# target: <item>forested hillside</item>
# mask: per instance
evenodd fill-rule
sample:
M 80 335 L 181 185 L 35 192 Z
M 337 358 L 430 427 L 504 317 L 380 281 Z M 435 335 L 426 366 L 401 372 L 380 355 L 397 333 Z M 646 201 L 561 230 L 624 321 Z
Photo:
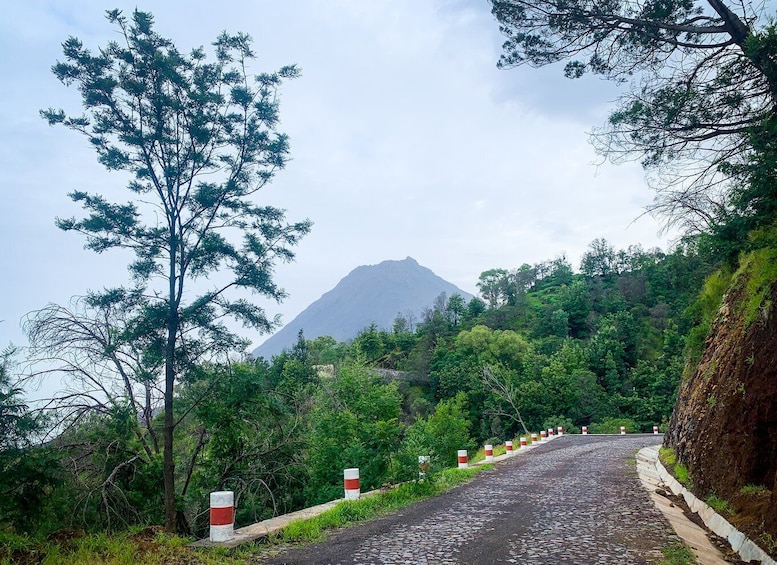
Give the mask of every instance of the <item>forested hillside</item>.
M 584 256 L 578 273 L 564 257 L 537 264 L 485 271 L 477 283 L 482 297 L 467 302 L 459 296 L 438 296 L 417 325 L 398 315 L 392 331 L 367 327 L 349 344 L 325 336 L 307 341 L 301 333 L 295 346 L 272 359 L 226 364 L 205 363 L 186 372 L 176 392 L 175 459 L 179 530 L 202 534 L 207 525 L 207 493 L 226 488 L 237 492 L 239 525 L 342 496 L 342 469 L 360 467 L 363 490 L 415 476 L 418 454 L 432 454 L 433 470 L 455 464 L 456 449 L 475 449 L 485 442 L 500 443 L 529 431 L 561 425 L 574 434 L 584 424 L 593 432 L 616 432 L 622 424 L 630 431 L 651 431 L 653 425 L 665 426 L 670 416 L 690 342 L 704 338 L 693 331 L 697 315 L 692 305 L 712 265 L 694 247 L 682 246 L 669 253 L 637 247 L 616 251 L 605 240 L 595 240 Z M 56 437 L 37 447 L 30 445 L 31 428 L 46 431 L 46 422 L 8 418 L 8 448 L 3 451 L 2 491 L 8 495 L 2 513 L 2 527 L 21 532 L 45 532 L 64 527 L 104 530 L 164 521 L 158 443 L 165 423 L 161 415 L 138 413 L 132 398 L 117 398 L 70 421 Z M 18 399 L 19 391 L 6 390 L 5 399 Z

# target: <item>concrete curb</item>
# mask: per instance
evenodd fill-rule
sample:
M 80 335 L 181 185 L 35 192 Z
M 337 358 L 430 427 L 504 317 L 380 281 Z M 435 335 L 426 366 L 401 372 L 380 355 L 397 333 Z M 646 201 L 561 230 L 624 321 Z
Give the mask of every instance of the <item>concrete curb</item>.
M 671 476 L 658 459 L 658 446 L 642 448 L 637 455 L 638 465 L 640 461 L 654 467 L 657 478 L 675 495 L 682 496 L 692 511 L 699 515 L 705 525 L 714 533 L 729 542 L 733 550 L 737 552 L 742 560 L 748 562 L 756 561 L 762 565 L 777 565 L 774 559 L 770 557 L 759 547 L 720 515 L 712 508 L 694 495 L 679 483 L 675 478 Z M 646 487 L 651 483 L 643 478 Z

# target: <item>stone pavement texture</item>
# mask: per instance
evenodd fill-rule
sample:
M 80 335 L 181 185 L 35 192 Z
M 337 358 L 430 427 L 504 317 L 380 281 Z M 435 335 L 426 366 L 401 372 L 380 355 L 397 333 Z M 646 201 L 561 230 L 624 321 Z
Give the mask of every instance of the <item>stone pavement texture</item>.
M 635 466 L 635 454 L 640 448 L 657 443 L 653 435 L 601 436 L 571 436 L 567 435 L 506 461 L 493 470 L 482 473 L 472 482 L 438 497 L 427 500 L 389 516 L 337 532 L 324 542 L 299 548 L 261 561 L 265 563 L 336 564 L 488 564 L 497 563 L 577 565 L 616 565 L 658 563 L 662 558 L 661 549 L 680 542 L 667 521 L 655 507 L 647 491 L 640 485 Z

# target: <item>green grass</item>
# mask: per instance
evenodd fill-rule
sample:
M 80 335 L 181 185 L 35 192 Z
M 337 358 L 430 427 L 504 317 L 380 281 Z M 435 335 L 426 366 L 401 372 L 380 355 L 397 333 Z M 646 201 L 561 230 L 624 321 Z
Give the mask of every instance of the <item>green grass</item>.
M 772 554 L 777 553 L 777 537 L 771 535 L 771 534 L 765 532 L 759 536 L 758 541 L 762 548 L 766 550 L 767 553 Z
M 698 563 L 695 556 L 689 548 L 684 544 L 675 544 L 661 550 L 664 556 L 658 565 L 695 565 Z
M 212 548 L 195 550 L 187 546 L 191 540 L 166 534 L 158 528 L 134 529 L 125 532 L 113 534 L 86 534 L 76 531 L 66 538 L 49 540 L 37 539 L 0 532 L 0 565 L 13 565 L 20 562 L 39 563 L 43 565 L 59 565 L 94 564 L 121 565 L 180 563 L 190 565 L 206 565 L 247 563 L 262 549 L 268 549 L 265 542 L 248 543 L 236 548 Z M 314 518 L 292 522 L 283 530 L 271 538 L 269 542 L 304 542 L 324 539 L 327 530 L 366 520 L 383 515 L 429 497 L 438 495 L 472 479 L 477 473 L 493 468 L 492 463 L 468 469 L 447 469 L 434 476 L 433 480 L 403 484 L 398 487 L 358 501 L 342 501 L 333 508 Z
M 472 463 L 485 460 L 485 447 L 483 446 L 477 451 L 472 456 L 469 461 Z M 506 448 L 504 442 L 503 444 L 493 444 L 493 457 L 497 457 L 506 454 Z M 520 441 L 514 441 L 514 450 L 521 446 L 520 445 Z
M 733 274 L 725 268 L 711 274 L 705 281 L 701 292 L 695 301 L 688 309 L 688 313 L 696 320 L 697 324 L 690 330 L 686 339 L 686 353 L 689 361 L 687 365 L 695 370 L 703 352 L 705 341 L 712 323 L 722 303 L 722 298 L 729 287 L 733 278 Z M 684 372 L 683 379 L 687 378 L 690 373 Z
M 761 311 L 768 311 L 771 306 L 771 287 L 777 279 L 777 250 L 767 247 L 753 252 L 745 256 L 739 272 L 748 274 L 745 285 L 746 294 L 743 303 L 745 322 L 749 325 L 758 318 Z
M 192 565 L 215 565 L 221 563 L 231 564 L 242 562 L 233 558 L 229 551 L 213 552 L 196 552 L 187 547 L 188 539 L 166 534 L 157 529 L 151 528 L 143 530 L 136 528 L 125 532 L 113 534 L 85 534 L 81 532 L 75 532 L 65 538 L 57 539 L 36 539 L 4 533 L 0 535 L 0 565 L 9 565 L 17 563 L 37 563 L 48 565 L 102 564 L 111 565 L 135 565 L 139 563 L 154 565 L 160 565 L 168 563 L 184 563 Z
M 728 501 L 719 498 L 713 494 L 708 497 L 705 502 L 719 514 L 726 516 L 726 515 L 730 516 L 734 513 Z
M 741 494 L 752 495 L 759 495 L 768 494 L 771 492 L 765 486 L 759 485 L 746 485 L 741 488 L 740 491 Z
M 486 464 L 476 468 L 462 469 L 447 469 L 438 474 L 432 481 L 406 483 L 389 491 L 355 501 L 343 501 L 333 508 L 313 518 L 291 522 L 273 541 L 287 542 L 305 542 L 318 541 L 324 538 L 327 530 L 366 520 L 383 515 L 429 497 L 438 495 L 473 478 L 478 472 L 493 468 L 493 465 Z
M 677 463 L 674 468 L 674 474 L 676 479 L 682 484 L 686 486 L 690 486 L 690 480 L 689 471 L 687 467 L 683 464 Z
M 691 482 L 688 468 L 684 465 L 678 462 L 674 449 L 662 447 L 659 450 L 659 460 L 676 479 L 680 483 L 688 487 L 691 487 Z
M 659 450 L 659 460 L 665 467 L 670 466 L 676 465 L 677 461 L 675 452 L 672 448 L 660 447 Z

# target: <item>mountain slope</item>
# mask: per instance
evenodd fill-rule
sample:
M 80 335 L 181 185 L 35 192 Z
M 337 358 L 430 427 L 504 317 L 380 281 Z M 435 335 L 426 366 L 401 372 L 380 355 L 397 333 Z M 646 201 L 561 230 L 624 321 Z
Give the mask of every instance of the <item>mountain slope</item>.
M 777 339 L 777 250 L 766 248 L 749 254 L 741 259 L 741 265 L 726 293 L 706 341 L 703 354 L 696 370 L 681 386 L 666 443 L 675 449 L 679 460 L 688 467 L 695 494 L 703 499 L 712 494 L 729 503 L 734 513 L 729 521 L 756 541 L 763 531 L 777 541 L 777 353 L 775 346 Z M 770 543 L 772 552 L 777 554 L 777 544 Z
M 399 261 L 388 260 L 376 265 L 357 267 L 333 288 L 253 351 L 253 356 L 269 358 L 295 343 L 299 330 L 303 330 L 306 339 L 313 339 L 327 334 L 341 342 L 354 338 L 363 329 L 374 323 L 380 328 L 390 328 L 397 315 L 412 312 L 418 320 L 424 308 L 431 307 L 435 299 L 443 292 L 449 297 L 458 293 L 468 301 L 472 296 L 436 275 L 429 269 L 421 266 L 413 259 L 409 257 Z

